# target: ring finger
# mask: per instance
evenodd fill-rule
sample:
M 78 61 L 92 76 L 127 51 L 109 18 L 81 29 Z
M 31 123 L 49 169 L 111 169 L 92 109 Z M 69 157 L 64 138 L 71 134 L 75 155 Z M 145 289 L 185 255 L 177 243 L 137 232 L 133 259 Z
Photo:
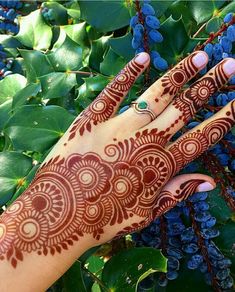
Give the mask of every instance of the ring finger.
M 172 100 L 175 95 L 181 90 L 182 86 L 195 76 L 208 62 L 208 57 L 206 53 L 202 51 L 198 51 L 193 53 L 178 64 L 176 66 L 150 86 L 136 101 L 130 108 L 120 115 L 116 117 L 118 124 L 122 127 L 128 123 L 128 131 L 132 130 L 136 130 L 146 125 L 158 116 L 168 105 Z

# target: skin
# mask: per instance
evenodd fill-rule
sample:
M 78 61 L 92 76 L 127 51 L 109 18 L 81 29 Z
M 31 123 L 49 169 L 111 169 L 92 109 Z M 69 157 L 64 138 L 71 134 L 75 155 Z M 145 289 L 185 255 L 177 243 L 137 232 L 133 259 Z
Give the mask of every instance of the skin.
M 112 239 L 145 227 L 153 220 L 195 192 L 210 190 L 216 186 L 213 179 L 205 175 L 198 174 L 176 175 L 182 168 L 201 154 L 212 145 L 219 141 L 234 124 L 235 116 L 235 101 L 230 103 L 214 116 L 188 132 L 172 143 L 170 139 L 196 112 L 210 96 L 226 83 L 235 72 L 235 62 L 232 58 L 224 60 L 188 89 L 182 92 L 182 86 L 198 73 L 206 64 L 208 60 L 205 52 L 194 52 L 145 91 L 138 101 L 147 101 L 149 107 L 141 111 L 136 104 L 121 115 L 116 115 L 117 110 L 131 86 L 149 65 L 149 55 L 143 53 L 134 58 L 99 95 L 90 106 L 79 115 L 46 158 L 28 189 L 2 214 L 0 220 L 0 277 L 5 280 L 0 283 L 0 291 L 44 291 L 66 271 L 79 256 L 92 246 L 99 245 Z

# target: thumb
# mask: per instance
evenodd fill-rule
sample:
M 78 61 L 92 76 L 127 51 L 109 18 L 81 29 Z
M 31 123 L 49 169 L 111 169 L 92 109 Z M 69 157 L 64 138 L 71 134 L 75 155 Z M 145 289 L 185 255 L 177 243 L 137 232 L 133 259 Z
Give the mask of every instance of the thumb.
M 209 191 L 215 188 L 216 184 L 214 180 L 209 176 L 201 174 L 184 174 L 175 177 L 170 180 L 164 187 L 157 197 L 155 203 L 153 210 L 152 217 L 154 219 L 158 217 L 172 208 L 179 202 L 188 198 L 188 197 L 196 192 L 200 192 Z

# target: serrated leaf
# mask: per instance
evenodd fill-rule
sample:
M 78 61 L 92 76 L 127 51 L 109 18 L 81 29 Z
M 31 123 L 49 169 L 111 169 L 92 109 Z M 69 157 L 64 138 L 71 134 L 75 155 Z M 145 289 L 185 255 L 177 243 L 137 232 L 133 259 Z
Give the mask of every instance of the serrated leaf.
M 100 72 L 105 75 L 112 76 L 114 76 L 119 73 L 119 71 L 123 69 L 126 64 L 126 62 L 123 58 L 119 56 L 110 48 L 103 61 L 100 65 Z
M 21 42 L 24 46 L 38 50 L 45 50 L 49 48 L 51 43 L 52 37 L 52 31 L 50 26 L 46 24 L 41 14 L 40 9 L 30 13 L 29 15 L 20 18 L 20 29 L 19 33 L 14 37 Z
M 7 76 L 2 80 L 0 82 L 0 104 L 4 102 L 9 99 L 13 98 L 14 95 L 21 89 L 26 86 L 27 80 L 24 76 L 17 74 L 12 74 Z
M 9 118 L 11 117 L 12 111 L 11 113 L 12 109 L 12 100 L 8 100 L 6 101 L 0 105 L 0 131 L 2 131 Z
M 233 1 L 227 5 L 222 9 L 220 13 L 220 17 L 223 18 L 229 13 L 234 13 L 235 9 L 235 2 Z
M 160 31 L 164 37 L 164 41 L 160 44 L 156 46 L 157 50 L 168 62 L 169 64 L 173 64 L 177 62 L 179 57 L 181 56 L 184 49 L 188 43 L 189 41 L 189 37 L 186 31 L 182 18 L 175 20 L 171 17 L 169 17 L 162 25 L 160 29 Z
M 217 14 L 219 8 L 221 8 L 225 2 L 226 1 L 220 1 L 213 0 L 209 1 L 189 1 L 189 9 L 193 16 L 198 25 L 210 19 L 213 15 Z
M 89 46 L 89 41 L 86 30 L 86 22 L 81 22 L 81 23 L 70 25 L 63 26 L 62 25 L 61 30 L 64 30 L 69 37 L 75 42 L 78 43 L 81 47 Z
M 158 271 L 166 272 L 166 259 L 159 250 L 153 248 L 143 247 L 140 248 L 131 248 L 120 252 L 112 257 L 105 265 L 102 274 L 102 280 L 105 286 L 112 291 L 123 291 L 127 292 L 132 291 L 136 291 L 137 286 L 139 278 L 143 275 L 146 275 Z
M 131 60 L 135 55 L 135 51 L 132 47 L 131 45 L 132 39 L 132 35 L 130 32 L 125 35 L 120 37 L 112 38 L 109 39 L 109 43 L 114 52 L 118 55 L 123 57 L 127 61 Z
M 15 94 L 13 98 L 12 107 L 13 109 L 17 107 L 21 106 L 26 103 L 27 100 L 32 97 L 35 97 L 41 89 L 41 84 L 39 83 L 32 83 L 30 84 L 29 84 L 24 88 L 20 90 Z
M 45 99 L 48 99 L 59 98 L 67 95 L 72 88 L 77 84 L 76 79 L 76 74 L 72 73 L 66 73 L 55 72 L 39 77 L 39 79 L 41 83 L 41 89 L 40 96 Z
M 162 16 L 165 12 L 171 5 L 171 4 L 175 2 L 174 0 L 168 1 L 169 0 L 166 0 L 162 1 L 152 1 L 151 4 L 155 10 L 156 16 L 158 17 Z
M 104 32 L 109 32 L 123 27 L 129 24 L 130 17 L 128 4 L 129 6 L 132 3 L 123 0 L 119 1 L 114 1 L 103 0 L 99 1 L 79 1 L 79 4 L 81 12 L 81 18 L 85 20 L 99 31 Z
M 38 77 L 41 76 L 45 75 L 54 71 L 53 67 L 49 62 L 46 57 L 46 55 L 39 51 L 33 50 L 20 50 L 21 56 L 23 57 L 28 81 L 32 82 L 36 82 L 38 81 Z
M 208 34 L 214 32 L 218 31 L 223 22 L 223 20 L 219 17 L 215 17 L 211 19 L 210 19 L 207 24 L 206 27 L 206 31 Z
M 108 48 L 108 41 L 110 37 L 111 36 L 104 36 L 100 38 L 91 42 L 91 51 L 89 57 L 89 66 L 93 69 L 97 71 L 101 70 L 100 69 L 100 64 L 103 60 L 103 57 L 105 53 Z
M 59 38 L 57 42 L 50 53 L 46 55 L 48 62 L 52 65 L 55 70 L 60 72 L 77 70 L 82 67 L 82 48 L 68 36 L 67 36 L 65 31 L 61 30 Z
M 8 135 L 12 142 L 13 146 L 15 150 L 28 150 L 41 152 L 45 151 L 55 144 L 60 137 L 62 136 L 74 119 L 74 116 L 69 113 L 64 109 L 58 106 L 54 106 L 50 105 L 45 107 L 36 105 L 25 105 L 18 109 L 13 115 L 10 119 L 5 126 L 4 131 L 5 134 Z
M 0 204 L 1 206 L 5 204 L 12 196 L 14 193 L 16 189 L 21 183 L 24 178 L 32 167 L 32 159 L 20 153 L 14 152 L 1 152 L 0 155 L 0 186 L 1 184 L 0 193 Z

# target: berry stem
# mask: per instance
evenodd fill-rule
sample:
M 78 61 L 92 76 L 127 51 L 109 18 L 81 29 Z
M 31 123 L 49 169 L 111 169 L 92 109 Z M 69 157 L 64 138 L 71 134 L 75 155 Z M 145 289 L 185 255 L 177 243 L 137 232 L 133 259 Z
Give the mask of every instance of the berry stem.
M 138 18 L 140 23 L 143 25 L 144 29 L 144 48 L 146 53 L 150 54 L 150 50 L 148 42 L 147 32 L 144 23 L 144 19 L 143 15 L 141 11 L 140 1 L 138 0 L 136 0 L 135 3 L 135 8 L 138 14 Z M 145 83 L 148 84 L 150 80 L 150 63 L 149 65 L 145 71 Z
M 210 33 L 209 38 L 202 44 L 195 47 L 194 51 L 198 50 L 202 50 L 205 46 L 207 44 L 212 42 L 215 38 L 219 36 L 226 30 L 227 30 L 228 26 L 235 24 L 235 16 L 233 16 L 232 20 L 228 23 L 223 23 L 220 28 L 216 33 Z
M 201 234 L 200 229 L 195 219 L 195 213 L 192 202 L 188 201 L 187 200 L 186 205 L 189 209 L 190 213 L 190 217 L 192 222 L 192 226 L 196 235 L 197 235 L 198 243 L 199 248 L 204 259 L 207 265 L 208 270 L 212 277 L 212 286 L 216 292 L 221 292 L 221 290 L 219 287 L 214 274 L 213 272 L 213 268 L 210 261 L 207 250 L 207 247 L 205 246 L 204 239 Z

